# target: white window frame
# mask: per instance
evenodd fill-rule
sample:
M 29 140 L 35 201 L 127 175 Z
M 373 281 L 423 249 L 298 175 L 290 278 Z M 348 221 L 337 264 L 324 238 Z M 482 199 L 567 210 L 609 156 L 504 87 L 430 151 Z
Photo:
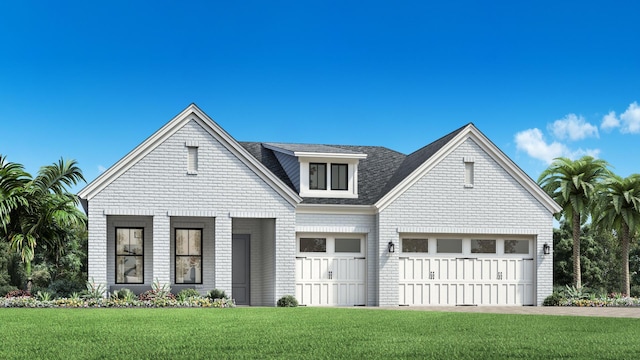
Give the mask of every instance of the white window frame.
M 199 146 L 197 142 L 186 142 L 185 145 L 187 149 L 187 174 L 192 175 L 198 175 L 199 159 Z
M 299 158 L 300 166 L 300 197 L 306 197 L 329 198 L 358 198 L 358 159 L 352 159 L 340 158 L 336 159 L 328 158 Z M 326 164 L 326 190 L 309 189 L 309 169 L 311 163 L 322 163 Z M 333 190 L 331 184 L 332 177 L 331 164 L 347 164 L 347 190 Z
M 462 257 L 485 258 L 532 258 L 534 255 L 534 248 L 536 240 L 534 236 L 518 235 L 497 235 L 495 236 L 481 235 L 453 234 L 449 235 L 427 234 L 402 233 L 400 237 L 399 249 L 401 256 L 420 257 L 436 257 L 449 258 Z M 462 239 L 462 253 L 437 253 L 437 239 L 447 240 L 445 239 Z M 412 252 L 402 252 L 402 241 L 405 239 L 428 239 L 428 253 Z M 529 243 L 529 249 L 527 254 L 511 253 L 504 253 L 504 240 L 527 240 Z M 471 253 L 471 240 L 496 240 L 496 253 Z

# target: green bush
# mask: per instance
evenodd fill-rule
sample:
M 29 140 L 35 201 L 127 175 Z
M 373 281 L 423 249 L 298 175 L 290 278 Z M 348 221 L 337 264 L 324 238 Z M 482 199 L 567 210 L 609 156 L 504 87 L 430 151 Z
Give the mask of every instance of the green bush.
M 2 297 L 6 296 L 6 294 L 15 290 L 18 290 L 18 288 L 14 286 L 10 285 L 2 285 L 4 286 L 0 286 L 0 297 Z
M 127 302 L 132 302 L 133 300 L 137 300 L 137 296 L 129 289 L 127 288 L 123 288 L 115 291 L 111 294 L 111 298 L 115 300 L 123 300 Z
M 298 302 L 296 298 L 292 295 L 286 295 L 282 297 L 277 301 L 277 306 L 280 307 L 296 307 L 298 306 Z
M 85 282 L 81 282 L 63 279 L 59 279 L 54 281 L 48 286 L 47 291 L 51 293 L 56 298 L 62 298 L 69 297 L 72 293 L 76 292 L 78 293 L 87 288 Z
M 564 298 L 561 293 L 557 292 L 554 291 L 553 293 L 546 298 L 543 302 L 543 306 L 559 306 Z
M 177 295 L 177 300 L 181 302 L 183 302 L 191 298 L 199 298 L 200 296 L 199 292 L 195 289 L 182 289 Z
M 227 294 L 226 296 L 225 291 L 217 289 L 214 289 L 210 291 L 209 292 L 207 295 L 211 300 L 220 299 L 228 299 Z

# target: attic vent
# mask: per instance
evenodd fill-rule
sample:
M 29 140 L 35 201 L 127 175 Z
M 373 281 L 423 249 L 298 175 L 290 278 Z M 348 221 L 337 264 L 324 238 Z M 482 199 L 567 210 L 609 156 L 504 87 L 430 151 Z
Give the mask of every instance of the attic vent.
M 474 163 L 473 159 L 464 158 L 464 186 L 469 188 L 474 186 Z
M 190 174 L 197 174 L 198 168 L 198 147 L 196 146 L 187 146 L 188 151 L 187 166 L 187 173 Z

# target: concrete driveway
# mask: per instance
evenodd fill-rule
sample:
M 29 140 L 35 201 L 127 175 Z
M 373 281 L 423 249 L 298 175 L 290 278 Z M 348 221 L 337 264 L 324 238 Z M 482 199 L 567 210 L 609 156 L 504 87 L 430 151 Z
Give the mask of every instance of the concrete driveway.
M 624 318 L 640 318 L 640 307 L 556 307 L 534 306 L 400 306 L 394 307 L 379 307 L 382 309 L 388 309 L 408 311 L 427 311 L 450 312 L 485 313 L 504 314 L 544 315 L 571 316 L 619 317 Z

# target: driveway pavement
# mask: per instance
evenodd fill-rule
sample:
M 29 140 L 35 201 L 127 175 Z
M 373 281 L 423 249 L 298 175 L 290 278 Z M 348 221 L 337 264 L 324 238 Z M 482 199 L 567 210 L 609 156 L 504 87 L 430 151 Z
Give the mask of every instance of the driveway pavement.
M 450 312 L 486 313 L 507 314 L 551 315 L 563 316 L 584 316 L 607 317 L 636 318 L 640 318 L 640 307 L 608 307 L 604 308 L 592 307 L 556 307 L 534 306 L 403 306 L 401 307 L 379 307 L 382 309 L 391 309 L 409 311 L 427 311 Z

